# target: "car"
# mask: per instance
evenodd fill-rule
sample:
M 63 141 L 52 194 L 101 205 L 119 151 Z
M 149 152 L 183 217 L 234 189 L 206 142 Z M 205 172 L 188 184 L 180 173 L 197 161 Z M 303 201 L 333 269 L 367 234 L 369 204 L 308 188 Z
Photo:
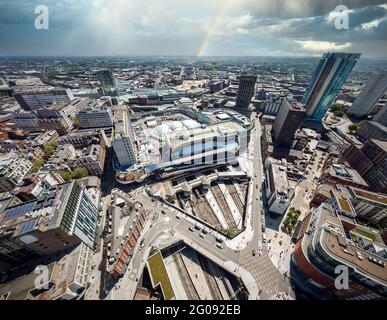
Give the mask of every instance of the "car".
M 216 240 L 218 243 L 222 243 L 223 241 L 221 238 L 217 237 L 216 236 Z
M 265 226 L 262 224 L 261 226 L 262 232 L 265 232 Z
M 166 211 L 165 210 L 161 210 L 162 215 L 163 214 L 166 214 Z
M 195 229 L 199 231 L 201 230 L 201 227 L 199 225 L 195 224 Z
M 140 247 L 139 247 L 141 251 L 144 247 L 145 245 L 145 241 L 143 238 L 140 243 Z
M 193 232 L 196 230 L 191 226 L 190 225 L 189 229 L 192 233 Z
M 254 248 L 252 251 L 252 255 L 255 256 L 256 256 L 256 250 Z
M 223 249 L 223 245 L 221 243 L 217 243 L 216 245 L 219 249 Z
M 202 232 L 201 234 L 200 232 L 200 237 L 204 239 L 205 238 L 205 234 Z
M 266 243 L 267 239 L 266 235 L 264 232 L 262 235 L 262 242 L 265 243 Z
M 209 229 L 203 228 L 202 232 L 205 234 L 208 234 L 209 231 L 207 230 Z
M 261 222 L 263 223 L 265 219 L 263 214 L 262 216 L 261 214 Z
M 177 219 L 180 219 L 181 217 L 179 213 L 177 213 L 176 216 Z

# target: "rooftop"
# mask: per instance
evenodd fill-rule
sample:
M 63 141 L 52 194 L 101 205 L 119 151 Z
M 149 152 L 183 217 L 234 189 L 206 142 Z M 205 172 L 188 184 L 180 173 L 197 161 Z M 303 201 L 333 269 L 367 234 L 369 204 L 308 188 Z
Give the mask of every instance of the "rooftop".
M 351 187 L 351 189 L 356 196 L 363 199 L 374 202 L 377 202 L 383 205 L 386 205 L 387 207 L 387 195 L 368 191 L 357 188 Z

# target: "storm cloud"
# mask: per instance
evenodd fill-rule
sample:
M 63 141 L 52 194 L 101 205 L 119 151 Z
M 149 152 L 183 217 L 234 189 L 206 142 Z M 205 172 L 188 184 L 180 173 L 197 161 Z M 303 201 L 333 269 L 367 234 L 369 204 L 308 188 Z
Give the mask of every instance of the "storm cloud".
M 147 0 L 24 0 L 14 1 L 0 0 L 0 54 L 5 55 L 159 55 L 254 55 L 318 55 L 326 51 L 345 51 L 360 52 L 364 56 L 385 58 L 387 50 L 387 6 L 384 1 L 282 0 L 242 0 L 238 1 L 226 0 L 165 0 L 161 1 Z M 36 30 L 34 26 L 35 15 L 34 10 L 37 5 L 45 5 L 49 8 L 50 24 L 49 30 Z M 348 8 L 349 30 L 337 30 L 334 23 L 336 6 L 344 3 Z

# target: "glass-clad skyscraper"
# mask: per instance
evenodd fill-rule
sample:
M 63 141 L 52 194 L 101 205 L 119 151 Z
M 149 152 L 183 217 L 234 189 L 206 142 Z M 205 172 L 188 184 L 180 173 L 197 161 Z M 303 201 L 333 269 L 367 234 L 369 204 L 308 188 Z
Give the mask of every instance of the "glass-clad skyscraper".
M 356 63 L 360 57 L 360 54 L 350 53 L 326 53 L 320 60 L 314 73 L 312 79 L 302 100 L 302 103 L 306 105 L 307 111 L 307 117 L 316 120 L 322 120 L 326 112 L 335 98 Z
M 98 75 L 102 85 L 102 90 L 104 95 L 106 96 L 110 96 L 114 97 L 118 96 L 116 79 L 112 73 L 112 72 L 107 70 L 103 70 L 98 72 Z

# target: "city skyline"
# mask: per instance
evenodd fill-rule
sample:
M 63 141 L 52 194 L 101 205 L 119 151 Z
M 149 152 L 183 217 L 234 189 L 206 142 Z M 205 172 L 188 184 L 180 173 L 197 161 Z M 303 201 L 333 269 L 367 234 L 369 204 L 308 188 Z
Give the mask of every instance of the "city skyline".
M 170 0 L 157 3 L 150 1 L 127 1 L 117 0 L 109 1 L 93 0 L 76 1 L 68 0 L 59 2 L 34 0 L 13 2 L 0 1 L 1 19 L 0 37 L 5 45 L 0 51 L 0 55 L 63 56 L 118 56 L 123 55 L 212 56 L 318 56 L 327 51 L 361 52 L 365 58 L 384 58 L 387 42 L 384 36 L 387 28 L 387 5 L 382 1 L 346 1 L 339 3 L 348 7 L 348 29 L 338 30 L 335 25 L 337 1 L 328 1 L 317 4 L 312 1 L 265 1 L 258 3 L 246 0 L 236 2 L 224 1 L 199 2 Z M 36 30 L 33 23 L 38 15 L 33 12 L 38 5 L 45 5 L 49 10 L 49 30 Z

